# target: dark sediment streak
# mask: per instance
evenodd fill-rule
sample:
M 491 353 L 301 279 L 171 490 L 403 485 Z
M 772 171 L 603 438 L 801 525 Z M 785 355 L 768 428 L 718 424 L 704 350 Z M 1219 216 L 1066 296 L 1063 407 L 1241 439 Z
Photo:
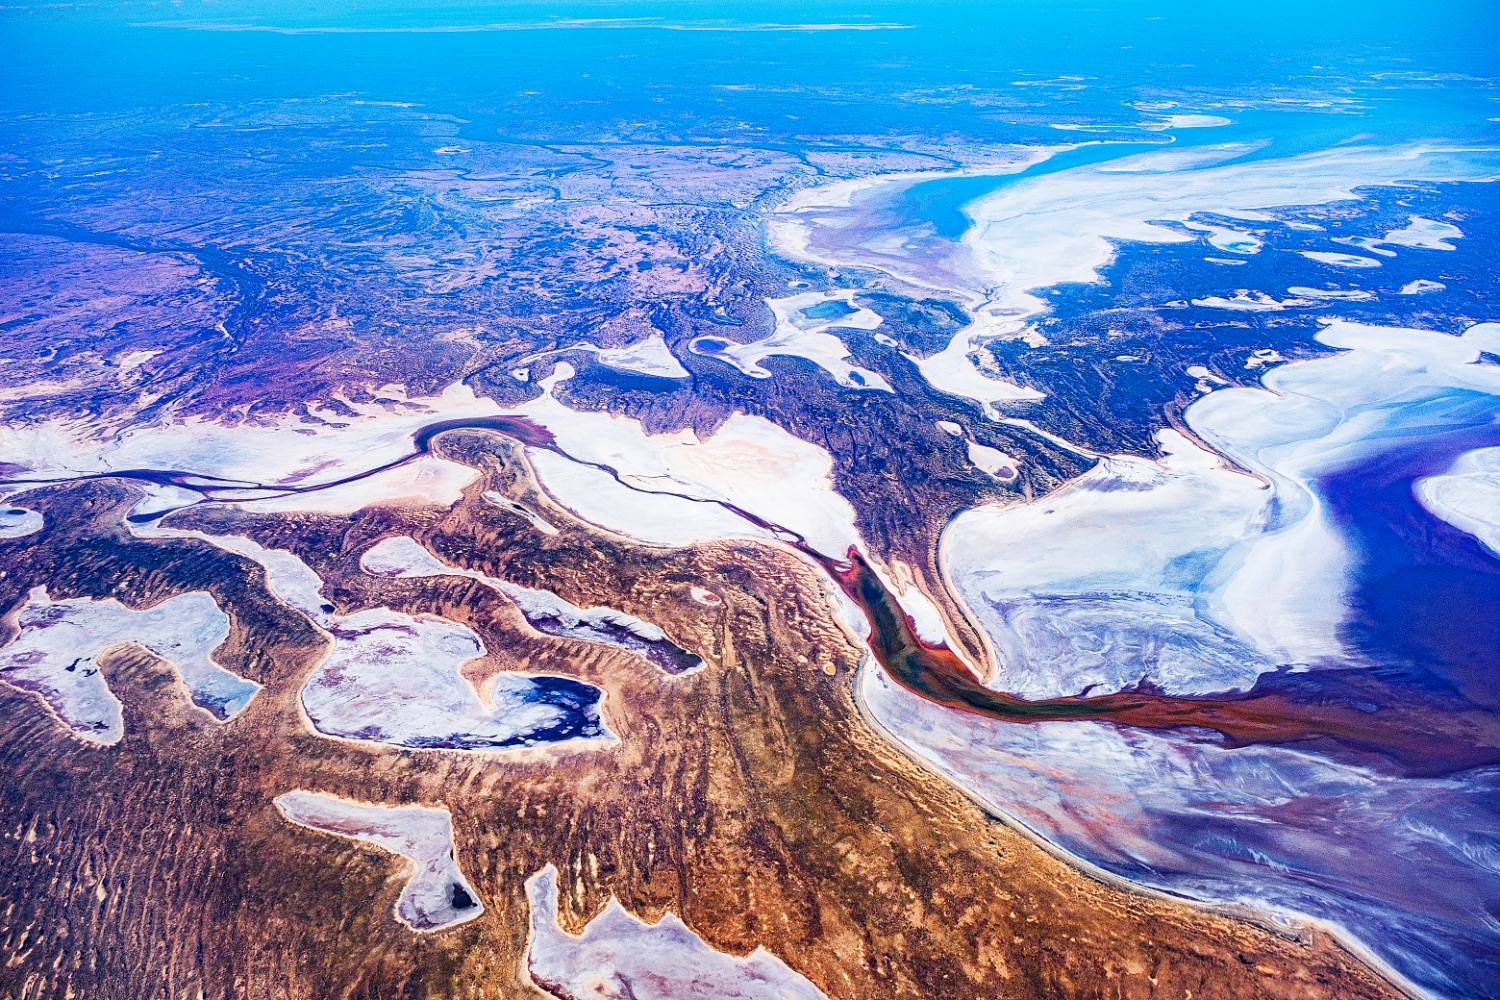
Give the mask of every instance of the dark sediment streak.
M 335 480 L 313 484 L 258 484 L 178 470 L 125 470 L 87 474 L 64 479 L 50 478 L 0 478 L 0 487 L 21 487 L 84 482 L 109 479 L 129 479 L 161 486 L 173 486 L 202 492 L 209 500 L 225 502 L 243 501 L 250 498 L 220 496 L 222 492 L 254 492 L 267 494 L 253 499 L 267 499 L 315 492 L 359 481 L 404 465 L 430 452 L 433 441 L 444 432 L 455 430 L 492 430 L 510 437 L 526 445 L 561 452 L 549 431 L 519 417 L 496 416 L 481 418 L 464 418 L 437 422 L 423 427 L 413 435 L 414 449 L 411 453 L 380 465 Z M 160 514 L 150 514 L 147 519 L 153 519 Z
M 922 643 L 905 613 L 859 553 L 851 550 L 842 564 L 799 544 L 804 553 L 817 560 L 866 615 L 872 625 L 871 650 L 894 679 L 920 697 L 945 707 L 1007 722 L 1100 721 L 1144 729 L 1200 729 L 1218 733 L 1229 746 L 1329 740 L 1352 751 L 1386 758 L 1408 774 L 1445 774 L 1500 761 L 1500 731 L 1493 716 L 1480 712 L 1455 712 L 1423 703 L 1373 711 L 1325 700 L 1313 704 L 1297 700 L 1293 692 L 1276 690 L 1275 674 L 1244 694 L 1189 698 L 1143 689 L 1096 696 L 1027 700 L 985 688 L 952 650 Z

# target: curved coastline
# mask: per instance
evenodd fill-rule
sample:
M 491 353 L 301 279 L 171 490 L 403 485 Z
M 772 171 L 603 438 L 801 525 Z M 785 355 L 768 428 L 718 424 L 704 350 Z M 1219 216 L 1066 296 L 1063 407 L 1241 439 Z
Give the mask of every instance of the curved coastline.
M 862 689 L 865 671 L 879 668 L 870 654 L 861 659 L 852 687 L 853 698 L 862 719 L 879 737 L 921 769 L 954 788 L 977 807 L 1052 856 L 1094 880 L 1129 893 L 1246 922 L 1297 941 L 1306 941 L 1299 929 L 1318 930 L 1334 938 L 1342 948 L 1400 992 L 1415 1000 L 1441 1000 L 1439 995 L 1423 989 L 1374 952 L 1355 935 L 1337 923 L 1293 910 L 1254 907 L 1248 904 L 1194 898 L 1135 881 L 1116 874 L 1064 848 L 996 804 L 939 771 L 912 751 L 873 714 Z
M 920 751 L 903 745 L 902 740 L 878 721 L 865 697 L 861 684 L 857 680 L 855 690 L 861 713 L 869 724 L 888 742 L 925 769 L 959 788 L 986 811 L 1090 876 L 1112 884 L 1128 886 L 1135 891 L 1204 907 L 1264 924 L 1269 920 L 1272 927 L 1282 915 L 1300 925 L 1327 931 L 1350 953 L 1407 995 L 1426 998 L 1449 994 L 1437 992 L 1438 987 L 1422 987 L 1378 953 L 1347 925 L 1336 920 L 1313 916 L 1297 908 L 1272 905 L 1258 907 L 1250 903 L 1231 903 L 1174 892 L 1143 884 L 1113 873 L 1071 852 L 996 803 L 969 789 L 954 776 L 941 773 L 935 766 L 923 761 Z M 1384 154 L 1379 150 L 1357 150 L 1353 156 L 1336 155 L 1323 157 L 1330 181 L 1313 187 L 1309 180 L 1304 203 L 1317 204 L 1327 200 L 1357 198 L 1355 187 L 1394 183 L 1399 173 L 1409 171 L 1417 175 L 1427 171 L 1445 175 L 1475 171 L 1467 164 L 1454 165 L 1467 151 L 1413 145 Z M 944 555 L 943 539 L 952 521 L 939 534 L 935 567 L 947 600 L 971 624 L 976 621 L 974 610 L 967 605 Z M 1207 445 L 1203 436 L 1184 418 L 1170 422 L 1208 453 L 1223 456 L 1222 449 Z M 975 628 L 984 641 L 986 658 L 992 674 L 999 669 L 995 648 L 984 628 Z M 1268 485 L 1272 485 L 1271 478 L 1261 471 L 1245 467 L 1234 458 L 1227 458 L 1226 463 Z M 1392 953 L 1405 955 L 1402 959 L 1421 971 L 1423 959 L 1419 952 L 1395 948 Z M 1440 984 L 1449 973 L 1436 965 L 1426 974 L 1435 976 Z M 795 256 L 797 248 L 783 242 L 772 245 L 780 251 Z M 838 266 L 850 266 L 861 262 L 853 259 L 834 261 L 818 260 Z M 1026 289 L 1018 285 L 1010 290 L 1013 295 L 1025 295 Z M 1431 931 L 1425 943 L 1430 947 L 1441 943 L 1431 938 Z M 1294 200 L 1286 199 L 1272 204 L 1297 204 Z M 1459 154 L 1448 161 L 1442 159 L 1442 154 Z M 866 663 L 861 665 L 861 672 L 874 669 Z M 1204 204 L 1200 209 L 1211 212 L 1212 204 Z M 972 295 L 960 299 L 972 305 Z M 1445 989 L 1463 991 L 1451 983 Z M 1142 237 L 1151 242 L 1158 241 L 1149 235 Z M 1483 150 L 1484 155 L 1492 154 L 1494 150 Z M 966 336 L 966 331 L 960 331 L 959 338 Z

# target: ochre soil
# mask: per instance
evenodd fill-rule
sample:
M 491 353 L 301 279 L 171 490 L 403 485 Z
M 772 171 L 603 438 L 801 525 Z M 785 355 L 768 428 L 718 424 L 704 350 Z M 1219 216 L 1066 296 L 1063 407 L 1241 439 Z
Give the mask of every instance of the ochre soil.
M 648 921 L 671 909 L 717 949 L 741 955 L 762 944 L 835 998 L 1154 997 L 1348 999 L 1396 994 L 1324 934 L 1289 935 L 1094 881 L 1005 827 L 868 730 L 851 695 L 857 653 L 834 623 L 815 572 L 789 553 L 745 542 L 656 551 L 586 530 L 540 500 L 506 447 L 472 437 L 454 446 L 486 473 L 452 511 L 384 506 L 349 516 L 189 514 L 172 523 L 242 533 L 294 550 L 329 581 L 324 594 L 344 612 L 374 605 L 446 615 L 477 630 L 491 653 L 474 671 L 523 670 L 569 675 L 602 686 L 615 745 L 486 754 L 398 750 L 316 737 L 298 712 L 297 690 L 325 647 L 308 623 L 267 595 L 259 567 L 201 542 L 133 540 L 118 524 L 133 494 L 110 482 L 16 498 L 48 514 L 44 533 L 0 544 L 0 605 L 13 609 L 33 584 L 48 583 L 53 597 L 112 596 L 141 607 L 196 588 L 210 591 L 235 621 L 220 661 L 266 686 L 240 718 L 222 726 L 191 705 L 171 669 L 135 646 L 102 658 L 111 686 L 125 704 L 125 740 L 106 749 L 76 741 L 30 697 L 0 686 L 0 997 L 142 1000 L 146 998 L 536 998 L 523 967 L 527 920 L 522 882 L 549 861 L 561 870 L 563 921 L 575 932 L 613 896 Z M 271 799 L 296 787 L 386 804 L 445 805 L 453 814 L 459 863 L 487 909 L 480 919 L 434 935 L 413 934 L 392 916 L 404 862 L 378 850 L 289 825 Z M 674 678 L 614 648 L 538 636 L 492 591 L 468 579 L 374 580 L 358 571 L 358 555 L 382 536 L 411 532 L 448 560 L 556 591 L 579 605 L 608 604 L 655 622 L 709 662 L 701 672 Z M 551 538 L 477 497 L 490 487 L 532 504 L 565 529 Z M 724 606 L 706 609 L 688 596 L 695 582 L 719 594 Z

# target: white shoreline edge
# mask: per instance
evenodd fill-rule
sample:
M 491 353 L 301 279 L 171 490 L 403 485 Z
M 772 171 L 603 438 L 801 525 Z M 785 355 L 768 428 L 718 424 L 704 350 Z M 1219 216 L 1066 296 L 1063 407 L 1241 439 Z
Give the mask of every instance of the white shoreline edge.
M 139 640 L 126 639 L 100 649 L 94 656 L 95 663 L 110 653 L 132 648 L 143 653 L 157 664 L 166 664 L 172 680 L 190 711 L 200 712 L 216 725 L 226 726 L 239 719 L 264 689 L 264 685 L 257 684 L 257 689 L 239 712 L 222 720 L 195 701 L 176 664 L 146 647 Z M 129 729 L 123 729 L 120 740 L 110 743 L 99 743 L 83 735 L 64 719 L 39 692 L 21 687 L 7 680 L 0 673 L 0 686 L 38 705 L 72 739 L 93 750 L 109 750 L 121 745 L 129 734 Z M 27 603 L 23 601 L 4 617 L 4 624 L 16 629 L 14 633 L 0 645 L 0 651 L 18 639 L 24 632 L 16 620 Z M 87 598 L 91 600 L 114 600 L 133 611 L 149 611 L 174 597 L 167 597 L 147 607 L 136 609 L 125 605 L 116 598 Z M 122 705 L 122 723 L 124 701 L 108 686 L 106 677 L 106 686 L 112 697 Z M 232 636 L 235 621 L 234 617 L 224 612 L 230 619 Z
M 304 830 L 374 848 L 382 853 L 402 860 L 404 880 L 390 911 L 394 919 L 408 930 L 419 935 L 436 935 L 464 925 L 482 916 L 487 910 L 464 874 L 457 857 L 457 841 L 453 834 L 452 815 L 445 805 L 435 806 L 422 806 L 414 804 L 403 806 L 386 806 L 380 803 L 368 802 L 326 792 L 314 792 L 300 787 L 271 799 L 273 809 L 284 822 Z M 357 806 L 388 809 L 417 808 L 435 812 L 440 811 L 448 815 L 450 836 L 453 846 L 453 868 L 460 876 L 475 902 L 475 913 L 455 922 L 428 928 L 418 928 L 400 915 L 400 901 L 411 881 L 420 875 L 421 871 L 415 859 L 364 836 L 344 833 L 313 825 L 291 816 L 285 809 L 280 800 L 284 795 L 300 793 L 335 800 Z
M 1442 1000 L 1437 994 L 1428 992 L 1401 973 L 1340 924 L 1294 910 L 1199 899 L 1140 883 L 1116 874 L 1067 850 L 986 799 L 940 772 L 914 754 L 876 718 L 864 700 L 860 685 L 868 669 L 880 669 L 867 650 L 852 678 L 852 697 L 862 719 L 877 735 L 922 770 L 957 791 L 987 815 L 1023 837 L 1053 857 L 1099 883 L 1136 895 L 1206 912 L 1253 925 L 1281 937 L 1305 943 L 1301 930 L 1322 931 L 1387 983 L 1413 1000 Z
M 197 529 L 167 529 L 178 535 L 142 535 L 134 533 L 127 522 L 127 529 L 134 538 L 147 543 L 159 542 L 173 538 L 202 541 L 220 550 L 259 565 L 266 578 L 265 591 L 271 599 L 303 620 L 326 641 L 324 650 L 293 683 L 292 699 L 299 720 L 305 731 L 318 738 L 333 740 L 370 749 L 379 748 L 395 752 L 429 752 L 458 754 L 515 755 L 546 748 L 567 747 L 571 749 L 597 751 L 622 744 L 605 714 L 609 695 L 607 688 L 573 677 L 564 678 L 586 684 L 600 691 L 598 705 L 602 734 L 592 737 L 575 737 L 551 743 L 501 748 L 413 747 L 376 740 L 367 740 L 326 733 L 317 727 L 307 712 L 301 695 L 308 682 L 332 654 L 338 639 L 310 616 L 276 593 L 269 582 L 269 569 L 259 560 L 221 544 L 219 539 L 227 537 L 243 537 L 264 551 L 268 548 L 248 536 L 217 536 Z M 422 612 L 408 617 L 437 619 L 469 628 L 466 624 L 435 614 Z M 530 677 L 560 677 L 564 675 L 519 671 L 500 671 L 504 673 Z M 457 675 L 463 681 L 475 687 L 460 668 Z M 133 487 L 134 481 L 124 477 L 114 477 Z M 366 610 L 384 609 L 399 614 L 405 614 L 383 606 Z M 475 686 L 476 694 L 483 705 L 484 697 Z M 296 553 L 290 552 L 293 557 L 306 564 Z M 168 511 L 158 522 L 176 511 Z M 484 656 L 491 655 L 486 647 Z M 545 633 L 535 632 L 547 639 Z

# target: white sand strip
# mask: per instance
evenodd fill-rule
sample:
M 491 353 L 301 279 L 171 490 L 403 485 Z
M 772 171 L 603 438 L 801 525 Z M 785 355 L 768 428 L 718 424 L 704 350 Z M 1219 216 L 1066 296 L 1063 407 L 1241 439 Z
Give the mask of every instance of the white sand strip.
M 1345 655 L 1338 635 L 1348 613 L 1351 568 L 1358 557 L 1341 529 L 1330 521 L 1314 483 L 1326 471 L 1351 467 L 1395 437 L 1421 435 L 1430 419 L 1428 404 L 1464 391 L 1500 397 L 1500 368 L 1474 363 L 1484 351 L 1500 353 L 1500 324 L 1479 324 L 1461 336 L 1333 321 L 1317 337 L 1341 354 L 1277 367 L 1264 376 L 1265 388 L 1225 388 L 1207 395 L 1187 410 L 1186 420 L 1200 438 L 1253 476 L 1234 471 L 1175 431 L 1160 433 L 1162 460 L 1110 457 L 1060 490 L 1033 503 L 976 508 L 959 515 L 946 531 L 941 545 L 945 570 L 989 637 L 1002 665 L 994 686 L 1032 698 L 1118 690 L 1146 680 L 1175 695 L 1243 689 L 1277 665 L 1307 665 Z M 1488 451 L 1464 457 L 1447 476 L 1430 477 L 1417 489 L 1436 514 L 1484 540 L 1491 538 L 1496 500 L 1493 460 Z
M 1446 473 L 1422 479 L 1415 484 L 1414 494 L 1428 511 L 1477 539 L 1493 553 L 1500 556 L 1500 448 L 1486 448 L 1469 452 L 1459 457 Z
M 567 457 L 532 447 L 527 453 L 545 489 L 559 503 L 590 523 L 654 544 L 679 545 L 724 537 L 773 537 L 720 505 L 726 503 L 802 535 L 818 551 L 840 557 L 860 542 L 851 505 L 832 488 L 833 460 L 826 450 L 794 436 L 766 419 L 735 413 L 712 435 L 701 439 L 691 431 L 652 435 L 635 419 L 608 414 L 571 410 L 556 399 L 551 389 L 574 372 L 565 362 L 545 384 L 548 393 L 515 411 L 549 430 Z M 578 462 L 613 468 L 627 485 L 622 485 L 607 473 Z
M 48 421 L 0 426 L 0 460 L 30 469 L 25 478 L 54 479 L 140 469 L 173 470 L 245 484 L 315 486 L 340 480 L 410 455 L 413 433 L 437 420 L 490 416 L 501 412 L 493 400 L 477 398 L 468 387 L 457 383 L 435 397 L 408 398 L 398 386 L 381 387 L 377 402 L 355 403 L 340 399 L 340 412 L 311 405 L 309 422 L 286 416 L 255 422 L 231 413 L 221 423 L 198 418 L 119 428 L 94 421 Z M 336 507 L 346 511 L 360 490 L 384 499 L 451 489 L 452 469 L 443 469 L 435 486 L 427 470 L 420 470 L 366 485 L 355 483 Z

